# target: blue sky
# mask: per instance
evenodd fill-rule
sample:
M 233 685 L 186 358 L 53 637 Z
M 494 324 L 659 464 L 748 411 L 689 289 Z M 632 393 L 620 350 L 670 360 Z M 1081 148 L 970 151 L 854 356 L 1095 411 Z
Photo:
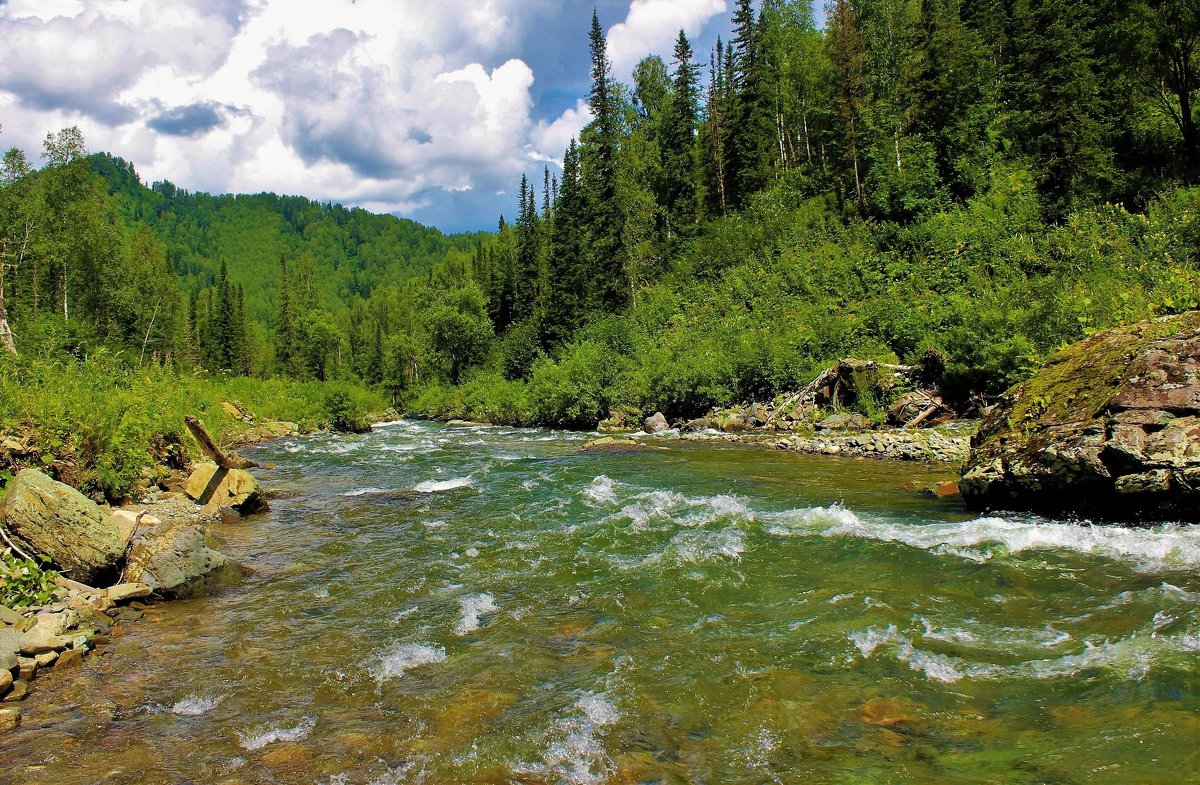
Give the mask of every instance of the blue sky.
M 513 214 L 513 191 L 522 173 L 539 174 L 588 120 L 582 101 L 589 87 L 587 37 L 593 3 L 535 0 L 174 0 L 0 0 L 0 37 L 7 51 L 0 77 L 0 147 L 18 146 L 35 158 L 45 132 L 78 124 L 92 150 L 106 150 L 134 162 L 146 182 L 165 178 L 188 190 L 244 193 L 275 191 L 402 215 L 450 231 L 493 228 L 500 213 Z M 727 37 L 732 3 L 725 0 L 598 0 L 595 6 L 607 31 L 616 75 L 625 80 L 636 61 L 650 52 L 668 59 L 678 29 L 686 28 L 702 61 L 718 35 Z

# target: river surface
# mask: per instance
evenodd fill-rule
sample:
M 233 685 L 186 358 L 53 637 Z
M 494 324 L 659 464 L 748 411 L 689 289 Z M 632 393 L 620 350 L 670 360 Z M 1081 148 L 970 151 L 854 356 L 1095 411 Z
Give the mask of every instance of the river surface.
M 980 518 L 917 491 L 949 470 L 664 440 L 642 452 L 581 452 L 584 434 L 398 422 L 361 437 L 326 436 L 278 441 L 254 451 L 265 487 L 280 493 L 272 512 L 217 532 L 225 551 L 255 571 L 240 585 L 201 600 L 155 605 L 78 671 L 41 678 L 23 706 L 24 727 L 0 738 L 0 781 L 24 783 L 318 783 L 325 785 L 416 783 L 1104 783 L 1200 783 L 1200 528 L 1121 529 L 1014 516 Z

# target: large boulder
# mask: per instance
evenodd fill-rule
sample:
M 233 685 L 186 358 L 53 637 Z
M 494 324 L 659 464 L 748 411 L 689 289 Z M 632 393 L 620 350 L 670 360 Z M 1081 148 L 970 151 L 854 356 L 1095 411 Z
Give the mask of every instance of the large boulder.
M 244 516 L 267 509 L 267 504 L 258 481 L 249 473 L 240 469 L 227 469 L 218 467 L 215 463 L 199 463 L 189 478 L 185 490 L 187 496 L 201 504 L 214 509 L 228 506 Z
M 125 553 L 125 543 L 115 521 L 103 514 L 96 504 L 71 487 L 50 478 L 36 469 L 25 469 L 18 474 L 7 490 L 0 511 L 5 530 L 23 550 L 40 553 L 49 558 L 57 568 L 73 579 L 85 583 L 92 583 L 110 576 Z
M 985 418 L 976 437 L 960 485 L 964 500 L 975 509 L 1027 510 L 1147 523 L 1165 519 L 1200 520 L 1200 310 L 1103 332 L 1058 352 L 1028 381 L 1011 389 Z
M 124 571 L 125 584 L 143 584 L 155 593 L 168 598 L 187 598 L 201 595 L 212 589 L 234 581 L 241 576 L 240 568 L 223 554 L 207 546 L 204 528 L 186 519 L 169 518 L 155 526 L 139 527 L 135 533 Z
M 649 417 L 645 418 L 643 427 L 645 432 L 649 434 L 657 434 L 669 430 L 670 426 L 664 415 L 660 412 L 656 412 L 655 414 Z

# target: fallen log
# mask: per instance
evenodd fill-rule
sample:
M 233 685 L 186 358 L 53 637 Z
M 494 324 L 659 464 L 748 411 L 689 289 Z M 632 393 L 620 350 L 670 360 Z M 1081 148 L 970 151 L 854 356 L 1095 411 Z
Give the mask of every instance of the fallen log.
M 258 466 L 254 462 L 235 454 L 227 454 L 216 445 L 200 420 L 188 414 L 185 418 L 185 423 L 189 431 L 198 444 L 203 454 L 220 468 L 225 470 L 236 469 L 246 469 Z

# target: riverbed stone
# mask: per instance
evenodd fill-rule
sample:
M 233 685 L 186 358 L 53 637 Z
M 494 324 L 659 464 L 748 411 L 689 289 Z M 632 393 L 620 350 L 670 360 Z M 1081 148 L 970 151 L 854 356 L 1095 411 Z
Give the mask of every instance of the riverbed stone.
M 58 652 L 54 651 L 47 651 L 34 655 L 34 659 L 39 668 L 44 668 L 54 663 L 59 657 Z
M 20 650 L 22 654 L 32 657 L 45 652 L 64 649 L 69 644 L 66 640 L 50 631 L 47 627 L 36 626 L 31 630 L 25 633 Z
M 21 725 L 21 714 L 18 710 L 9 708 L 4 708 L 0 710 L 0 733 L 7 732 L 15 729 Z
M 241 576 L 240 569 L 222 553 L 207 546 L 204 527 L 183 520 L 170 520 L 151 530 L 138 530 L 126 562 L 125 575 L 128 582 L 149 586 L 153 591 L 167 598 L 182 598 L 198 596 L 213 588 L 232 582 Z M 125 620 L 127 609 L 123 609 L 120 619 Z
M 22 615 L 13 609 L 0 604 L 0 623 L 10 626 L 15 626 L 20 622 Z
M 1053 355 L 1033 377 L 1009 390 L 982 422 L 960 484 L 965 502 L 974 509 L 1024 510 L 1135 522 L 1171 519 L 1200 520 L 1200 310 L 1098 333 Z
M 109 587 L 106 591 L 107 598 L 113 603 L 118 604 L 151 596 L 153 589 L 150 585 L 143 583 L 134 583 L 128 582 Z
M 17 670 L 19 666 L 18 656 L 15 650 L 0 649 L 0 670 L 10 671 Z
M 870 424 L 867 418 L 859 414 L 851 413 L 840 413 L 829 416 L 817 423 L 815 427 L 819 430 L 828 431 L 861 431 L 867 429 Z
M 19 473 L 9 486 L 0 507 L 0 517 L 8 534 L 26 551 L 43 554 L 61 571 L 78 581 L 90 583 L 112 572 L 124 554 L 124 544 L 116 523 L 92 501 L 71 487 L 52 479 L 36 469 L 27 468 Z
M 10 691 L 2 698 L 6 702 L 15 702 L 23 700 L 29 695 L 29 682 L 22 679 L 16 679 L 12 682 Z
M 230 507 L 243 515 L 248 515 L 268 509 L 267 504 L 259 483 L 249 472 L 239 469 L 224 469 L 211 462 L 197 464 L 188 480 L 185 491 L 189 498 L 215 511 L 224 506 Z
M 65 670 L 77 667 L 82 664 L 83 656 L 87 651 L 87 647 L 76 648 L 68 649 L 62 652 L 54 664 L 55 670 Z

